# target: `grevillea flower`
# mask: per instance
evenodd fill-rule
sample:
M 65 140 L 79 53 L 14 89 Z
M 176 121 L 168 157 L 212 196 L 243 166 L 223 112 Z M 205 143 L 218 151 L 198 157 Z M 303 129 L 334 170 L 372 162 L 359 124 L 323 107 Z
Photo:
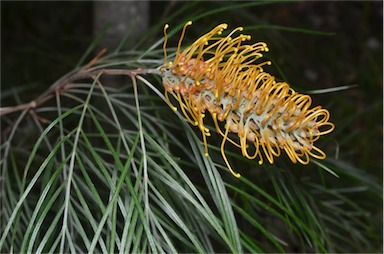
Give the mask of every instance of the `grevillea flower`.
M 273 163 L 275 158 L 281 155 L 283 149 L 293 163 L 309 164 L 310 156 L 319 159 L 324 159 L 327 155 L 313 144 L 322 135 L 330 133 L 334 128 L 334 124 L 329 122 L 329 112 L 320 106 L 310 108 L 312 102 L 310 96 L 297 93 L 286 82 L 276 82 L 274 77 L 263 70 L 263 65 L 271 65 L 270 61 L 258 61 L 268 49 L 266 43 L 260 42 L 250 45 L 242 44 L 251 39 L 250 35 L 239 34 L 235 36 L 235 32 L 240 32 L 244 29 L 240 27 L 235 29 L 226 36 L 220 36 L 228 24 L 221 24 L 199 38 L 185 49 L 181 51 L 181 45 L 186 29 L 192 22 L 188 21 L 185 25 L 179 40 L 175 58 L 171 61 L 168 60 L 166 50 L 167 36 L 166 32 L 168 25 L 164 27 L 165 40 L 163 45 L 165 62 L 160 68 L 165 88 L 165 95 L 171 107 L 175 110 L 178 109 L 170 103 L 168 94 L 172 95 L 179 102 L 179 107 L 188 121 L 201 130 L 206 154 L 208 156 L 207 137 L 211 135 L 209 129 L 204 125 L 204 120 L 207 110 L 211 115 L 217 131 L 223 138 L 221 145 L 221 153 L 226 164 L 235 177 L 241 176 L 233 171 L 225 155 L 225 146 L 226 140 L 240 148 L 243 156 L 249 159 L 257 159 L 261 165 L 266 157 L 268 162 Z M 237 134 L 238 138 L 234 139 L 229 137 L 229 132 Z M 226 122 L 222 127 L 219 122 Z

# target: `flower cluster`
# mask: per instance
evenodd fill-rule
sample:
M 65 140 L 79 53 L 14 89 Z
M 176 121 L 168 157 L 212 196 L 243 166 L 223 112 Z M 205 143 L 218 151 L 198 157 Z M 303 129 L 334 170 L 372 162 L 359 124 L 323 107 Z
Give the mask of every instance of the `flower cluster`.
M 207 138 L 211 133 L 204 123 L 205 114 L 207 110 L 211 115 L 216 129 L 222 136 L 221 151 L 224 161 L 234 176 L 241 177 L 233 171 L 225 155 L 225 143 L 228 141 L 241 149 L 242 155 L 250 159 L 257 158 L 260 164 L 264 162 L 264 156 L 271 164 L 280 154 L 283 149 L 293 163 L 308 164 L 311 156 L 322 160 L 326 157 L 325 153 L 313 144 L 322 135 L 329 133 L 334 129 L 334 124 L 329 122 L 329 112 L 320 106 L 310 108 L 312 102 L 310 96 L 297 93 L 286 82 L 276 82 L 274 77 L 263 70 L 263 65 L 271 65 L 270 61 L 258 61 L 268 49 L 266 43 L 260 42 L 250 45 L 242 44 L 251 39 L 250 35 L 241 34 L 234 36 L 235 32 L 240 32 L 244 29 L 240 27 L 235 29 L 226 36 L 220 36 L 228 24 L 221 24 L 199 38 L 185 49 L 181 51 L 181 45 L 186 29 L 193 22 L 187 22 L 182 31 L 175 57 L 172 61 L 168 61 L 166 51 L 167 36 L 166 32 L 168 25 L 164 27 L 165 40 L 164 45 L 165 64 L 160 68 L 165 88 L 165 95 L 172 108 L 176 110 L 169 100 L 168 92 L 179 102 L 179 107 L 188 121 L 201 130 L 206 154 L 208 156 Z M 237 134 L 236 140 L 229 137 L 229 132 Z M 219 122 L 225 122 L 224 128 L 220 126 Z

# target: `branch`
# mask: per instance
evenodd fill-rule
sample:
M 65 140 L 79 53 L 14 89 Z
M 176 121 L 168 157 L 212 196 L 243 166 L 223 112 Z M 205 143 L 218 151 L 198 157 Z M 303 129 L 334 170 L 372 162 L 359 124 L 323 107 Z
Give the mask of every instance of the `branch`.
M 76 73 L 70 76 L 54 86 L 52 86 L 37 98 L 27 103 L 21 104 L 16 106 L 4 107 L 0 107 L 0 116 L 3 116 L 12 113 L 25 110 L 30 110 L 35 108 L 39 106 L 54 96 L 54 95 L 57 90 L 59 94 L 65 91 L 71 87 L 67 86 L 67 85 L 75 81 L 83 79 L 91 78 L 98 75 L 127 75 L 131 77 L 134 77 L 139 74 L 161 74 L 157 69 L 138 69 L 134 70 L 116 69 L 102 69 L 91 71 L 83 68 Z

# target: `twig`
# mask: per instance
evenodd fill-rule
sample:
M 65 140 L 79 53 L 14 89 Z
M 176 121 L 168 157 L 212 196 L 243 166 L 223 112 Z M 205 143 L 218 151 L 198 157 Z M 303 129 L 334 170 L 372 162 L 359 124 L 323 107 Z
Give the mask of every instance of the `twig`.
M 91 71 L 86 70 L 88 69 L 80 69 L 77 73 L 73 74 L 56 85 L 52 86 L 42 94 L 35 99 L 27 103 L 21 104 L 16 106 L 6 107 L 0 107 L 0 116 L 3 116 L 12 113 L 24 110 L 30 110 L 35 108 L 39 106 L 54 96 L 55 92 L 61 93 L 71 87 L 66 85 L 78 80 L 91 78 L 98 75 L 122 75 L 135 76 L 139 74 L 160 74 L 157 69 L 138 69 L 134 70 L 116 69 L 102 69 Z M 89 63 L 86 67 L 90 67 Z M 91 60 L 90 64 L 93 62 Z

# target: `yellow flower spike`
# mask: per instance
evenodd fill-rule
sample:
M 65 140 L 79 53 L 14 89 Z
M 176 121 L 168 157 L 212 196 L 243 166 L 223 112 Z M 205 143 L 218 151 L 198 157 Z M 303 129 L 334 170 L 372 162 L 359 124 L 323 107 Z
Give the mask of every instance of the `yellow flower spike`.
M 187 27 L 193 23 L 188 21 L 184 26 L 179 40 L 175 58 L 168 62 L 166 50 L 168 24 L 164 28 L 165 39 L 163 44 L 164 58 L 164 65 L 160 67 L 166 92 L 166 98 L 171 108 L 175 110 L 168 97 L 168 93 L 172 94 L 178 102 L 182 112 L 188 121 L 199 128 L 201 132 L 205 150 L 205 155 L 208 156 L 208 148 L 207 139 L 210 135 L 209 129 L 203 124 L 206 110 L 211 114 L 216 130 L 223 138 L 220 148 L 223 159 L 231 173 L 236 177 L 241 177 L 231 167 L 225 153 L 225 145 L 227 141 L 239 148 L 243 156 L 249 159 L 258 159 L 259 164 L 263 164 L 263 153 L 268 162 L 274 163 L 274 158 L 280 156 L 283 149 L 293 163 L 309 164 L 311 157 L 322 159 L 327 155 L 313 144 L 321 136 L 332 132 L 335 127 L 333 123 L 329 123 L 329 112 L 320 106 L 311 108 L 312 101 L 309 96 L 297 93 L 287 84 L 283 82 L 276 82 L 274 77 L 263 70 L 263 65 L 271 65 L 271 61 L 259 61 L 263 56 L 263 52 L 269 52 L 266 42 L 259 42 L 249 45 L 242 44 L 251 39 L 251 35 L 234 35 L 243 30 L 242 26 L 232 30 L 227 36 L 221 37 L 223 30 L 227 28 L 227 24 L 221 24 L 202 36 L 182 51 L 181 46 Z M 229 132 L 237 134 L 238 142 L 229 137 Z M 254 153 L 248 154 L 249 143 L 255 147 Z M 221 129 L 219 122 L 224 122 L 224 133 Z

